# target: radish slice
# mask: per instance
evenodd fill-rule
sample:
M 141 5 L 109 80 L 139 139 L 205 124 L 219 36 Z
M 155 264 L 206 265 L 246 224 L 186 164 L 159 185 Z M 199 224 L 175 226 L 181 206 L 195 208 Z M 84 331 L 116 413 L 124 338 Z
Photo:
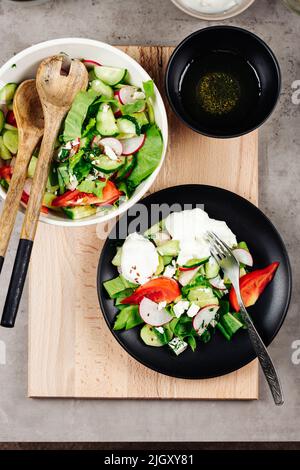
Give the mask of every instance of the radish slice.
M 253 266 L 253 259 L 251 254 L 246 250 L 242 248 L 237 248 L 232 251 L 236 259 L 241 263 L 251 267 Z
M 120 109 L 118 107 L 114 113 L 115 117 L 118 118 L 122 116 L 122 113 Z M 114 98 L 121 104 L 119 96 L 119 90 L 116 90 L 114 93 Z
M 180 272 L 178 280 L 179 282 L 182 286 L 186 286 L 193 278 L 200 268 L 201 267 L 197 267 L 197 268 L 190 270 L 186 271 L 182 271 Z
M 137 92 L 137 88 L 133 86 L 127 85 L 126 85 L 119 90 L 118 97 L 121 103 L 121 104 L 125 105 L 134 103 L 137 99 L 135 96 L 136 92 Z
M 146 136 L 145 134 L 141 134 L 140 136 L 129 138 L 131 139 L 122 139 L 123 151 L 123 155 L 127 156 L 136 153 L 144 144 Z
M 84 58 L 83 63 L 89 68 L 91 68 L 95 66 L 100 66 L 103 64 L 100 64 L 100 63 L 93 60 L 85 59 Z
M 211 322 L 214 320 L 217 313 L 219 309 L 219 305 L 212 304 L 206 306 L 202 308 L 194 318 L 193 321 L 193 326 L 197 333 L 201 336 Z
M 123 151 L 123 146 L 121 142 L 117 139 L 116 138 L 106 137 L 108 138 L 104 138 L 99 141 L 99 144 L 103 146 L 105 151 L 106 146 L 107 147 L 109 147 L 117 156 L 121 156 Z
M 115 90 L 114 93 L 114 98 L 117 99 L 122 105 L 120 98 L 120 90 Z
M 158 304 L 149 299 L 145 297 L 141 302 L 139 308 L 139 312 L 142 319 L 148 324 L 152 326 L 161 326 L 169 322 L 173 318 L 171 314 L 164 308 L 160 309 Z
M 30 195 L 32 183 L 32 179 L 28 178 L 27 178 L 24 185 L 23 190 L 28 196 Z
M 224 280 L 219 276 L 218 276 L 214 278 L 209 280 L 209 281 L 212 286 L 213 287 L 220 290 L 226 290 L 226 285 L 225 287 Z

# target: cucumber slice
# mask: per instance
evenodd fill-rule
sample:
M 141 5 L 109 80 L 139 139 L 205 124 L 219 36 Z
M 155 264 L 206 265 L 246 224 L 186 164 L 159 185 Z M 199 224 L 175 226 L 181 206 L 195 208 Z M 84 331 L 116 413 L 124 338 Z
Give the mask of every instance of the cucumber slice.
M 121 167 L 117 173 L 116 178 L 116 182 L 120 181 L 126 177 L 130 170 L 134 167 L 135 163 L 135 159 L 134 155 L 130 155 L 126 157 L 126 162 L 123 167 Z
M 54 194 L 47 192 L 45 192 L 43 200 L 43 206 L 47 207 L 47 208 L 58 211 L 61 209 L 52 206 L 52 203 L 55 198 L 57 198 L 58 197 Z
M 0 157 L 4 160 L 10 160 L 12 157 L 12 155 L 8 148 L 5 145 L 3 140 L 3 136 L 0 136 Z
M 97 79 L 96 74 L 95 76 L 94 66 L 93 68 L 89 70 L 88 74 L 89 80 L 89 82 L 92 82 L 93 80 Z
M 249 252 L 249 249 L 247 243 L 244 241 L 242 241 L 238 243 L 238 248 L 244 249 L 245 250 Z
M 246 272 L 245 268 L 240 268 L 240 277 L 241 277 L 247 274 L 247 270 Z
M 129 115 L 135 118 L 135 119 L 140 127 L 140 128 L 145 125 L 149 124 L 149 121 L 147 117 L 145 112 L 139 112 Z
M 165 266 L 164 265 L 164 261 L 163 257 L 159 255 L 159 263 L 155 273 L 156 276 L 160 275 L 164 270 Z
M 158 336 L 155 332 L 154 329 L 156 327 L 149 326 L 151 325 L 145 324 L 141 330 L 140 334 L 141 338 L 146 345 L 156 347 L 160 347 L 164 345 L 164 343 L 160 340 Z
M 243 327 L 243 324 L 235 317 L 230 313 L 226 313 L 221 319 L 222 324 L 230 336 L 234 335 L 237 331 Z
M 0 91 L 0 101 L 3 101 L 8 102 L 12 101 L 16 90 L 18 85 L 14 83 L 7 83 Z
M 207 287 L 198 286 L 190 290 L 189 294 L 188 295 L 188 300 L 196 304 L 201 308 L 206 306 L 209 305 L 216 305 L 220 304 L 218 298 L 214 296 L 213 290 L 211 288 Z
M 4 114 L 2 110 L 0 110 L 0 132 L 1 132 L 4 126 L 5 122 L 5 118 Z
M 153 238 L 154 235 L 158 233 L 161 229 L 161 222 L 158 222 L 145 231 L 144 234 L 145 237 Z
M 165 266 L 167 266 L 172 262 L 173 256 L 163 256 L 164 267 Z
M 11 125 L 7 123 L 4 124 L 4 129 L 6 130 L 15 131 L 13 132 L 18 132 L 16 127 Z
M 219 321 L 216 326 L 225 338 L 229 341 L 231 340 L 232 334 L 231 336 Z
M 12 154 L 16 154 L 18 150 L 18 133 L 19 132 L 8 130 L 3 134 L 3 142 L 4 144 Z
M 113 86 L 116 85 L 122 81 L 125 77 L 127 70 L 122 68 L 111 67 L 105 66 L 95 66 L 94 70 L 96 77 L 103 81 L 105 84 Z
M 103 136 L 113 136 L 117 134 L 119 132 L 113 112 L 110 106 L 106 103 L 102 103 L 99 108 L 99 109 L 96 120 L 97 122 L 97 131 Z
M 207 263 L 207 262 L 209 258 L 207 256 L 206 258 L 198 259 L 199 258 L 194 258 L 186 262 L 187 263 L 182 266 L 184 268 L 190 269 L 195 268 L 204 264 Z
M 171 256 L 173 257 L 178 256 L 180 247 L 179 245 L 179 241 L 175 240 L 170 240 L 157 248 L 158 253 L 162 256 Z
M 37 163 L 38 158 L 34 156 L 32 156 L 28 167 L 27 174 L 28 178 L 33 178 L 34 176 L 35 171 Z
M 117 267 L 121 266 L 122 249 L 123 248 L 119 247 L 117 248 L 117 252 L 115 256 L 112 261 L 112 264 Z
M 62 208 L 67 217 L 73 220 L 75 220 L 87 217 L 93 215 L 95 215 L 97 210 L 94 207 L 90 206 L 78 206 L 76 207 Z
M 128 115 L 125 115 L 118 119 L 117 118 L 117 123 L 119 131 L 119 133 L 126 134 L 140 135 L 141 131 L 140 127 L 136 119 L 132 116 Z
M 101 155 L 101 156 L 92 161 L 93 167 L 105 173 L 109 173 L 114 172 L 118 170 L 124 165 L 126 157 L 122 156 L 118 157 L 118 159 L 117 160 L 113 160 L 108 157 L 105 155 Z
M 93 80 L 91 84 L 91 88 L 101 95 L 107 97 L 108 99 L 112 99 L 114 95 L 113 89 L 108 85 L 107 85 L 99 79 L 95 79 L 97 80 Z
M 210 257 L 208 262 L 205 265 L 205 272 L 206 276 L 208 279 L 212 279 L 216 277 L 219 273 L 220 268 L 218 264 L 214 259 L 213 257 Z

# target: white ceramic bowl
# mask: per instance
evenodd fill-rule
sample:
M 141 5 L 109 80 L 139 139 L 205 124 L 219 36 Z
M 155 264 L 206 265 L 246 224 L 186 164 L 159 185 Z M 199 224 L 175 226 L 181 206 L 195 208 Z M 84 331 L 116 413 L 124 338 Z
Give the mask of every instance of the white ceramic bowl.
M 63 38 L 48 41 L 35 45 L 24 50 L 13 57 L 0 68 L 0 87 L 4 86 L 6 83 L 13 82 L 19 83 L 26 79 L 34 77 L 38 66 L 43 58 L 63 52 L 74 58 L 84 58 L 98 61 L 106 65 L 127 68 L 130 74 L 131 83 L 140 87 L 143 81 L 147 81 L 151 78 L 145 70 L 133 59 L 123 52 L 116 48 L 105 43 L 94 40 L 79 38 Z M 154 107 L 156 121 L 161 130 L 164 144 L 162 157 L 159 165 L 153 173 L 137 187 L 133 195 L 129 200 L 124 202 L 115 210 L 103 215 L 101 213 L 82 219 L 74 221 L 55 214 L 52 212 L 47 215 L 41 214 L 40 220 L 53 225 L 66 226 L 82 226 L 106 222 L 126 211 L 134 204 L 141 199 L 148 190 L 155 180 L 163 163 L 166 153 L 168 137 L 168 125 L 165 107 L 159 91 L 155 87 L 156 96 Z M 6 193 L 4 189 L 0 186 L 0 196 L 5 199 Z
M 180 0 L 171 0 L 175 6 L 176 6 L 187 14 L 203 20 L 214 21 L 224 20 L 239 15 L 253 4 L 255 0 L 242 0 L 240 4 L 221 13 L 211 13 L 213 14 L 202 13 L 194 9 L 187 6 Z

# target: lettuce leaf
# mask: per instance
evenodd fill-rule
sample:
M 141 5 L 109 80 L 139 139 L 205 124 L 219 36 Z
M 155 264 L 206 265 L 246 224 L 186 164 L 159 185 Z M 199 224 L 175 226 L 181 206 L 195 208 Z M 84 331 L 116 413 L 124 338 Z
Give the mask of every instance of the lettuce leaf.
M 112 299 L 115 298 L 120 297 L 122 292 L 126 289 L 131 288 L 136 288 L 139 286 L 136 284 L 132 283 L 128 281 L 121 275 L 109 281 L 105 281 L 103 284 L 108 294 Z
M 98 95 L 98 93 L 92 89 L 86 91 L 82 91 L 77 94 L 74 100 L 71 108 L 65 120 L 65 124 L 64 129 L 63 138 L 65 142 L 72 141 L 79 137 L 81 137 L 82 133 L 82 127 L 88 112 L 90 105 L 94 102 Z
M 145 322 L 142 319 L 139 314 L 139 307 L 136 305 L 130 305 L 121 310 L 119 314 L 117 315 L 115 323 L 113 329 L 115 330 L 119 330 L 123 329 L 128 330 L 133 328 Z
M 146 137 L 145 142 L 142 148 L 138 151 L 137 156 L 137 162 L 135 167 L 131 174 L 127 180 L 128 189 L 132 190 L 140 184 L 144 180 L 150 175 L 151 175 L 158 165 L 160 161 L 162 155 L 163 147 L 163 142 L 160 130 L 155 124 L 149 127 L 146 132 Z

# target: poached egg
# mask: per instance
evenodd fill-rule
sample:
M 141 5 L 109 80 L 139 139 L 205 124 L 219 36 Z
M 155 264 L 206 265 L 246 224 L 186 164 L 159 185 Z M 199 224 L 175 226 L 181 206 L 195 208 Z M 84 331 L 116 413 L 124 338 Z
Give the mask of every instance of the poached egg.
M 135 232 L 128 236 L 122 248 L 121 263 L 121 273 L 128 281 L 139 284 L 144 284 L 149 281 L 156 272 L 159 262 L 159 257 L 156 249 L 152 242 L 143 236 Z
M 206 238 L 206 234 L 209 230 L 213 232 L 230 247 L 237 245 L 236 237 L 224 221 L 211 219 L 205 211 L 199 208 L 172 213 L 165 219 L 165 226 L 172 239 L 180 241 L 180 251 L 177 261 L 179 265 L 183 265 L 188 261 L 194 258 L 205 258 L 210 256 L 210 244 Z

